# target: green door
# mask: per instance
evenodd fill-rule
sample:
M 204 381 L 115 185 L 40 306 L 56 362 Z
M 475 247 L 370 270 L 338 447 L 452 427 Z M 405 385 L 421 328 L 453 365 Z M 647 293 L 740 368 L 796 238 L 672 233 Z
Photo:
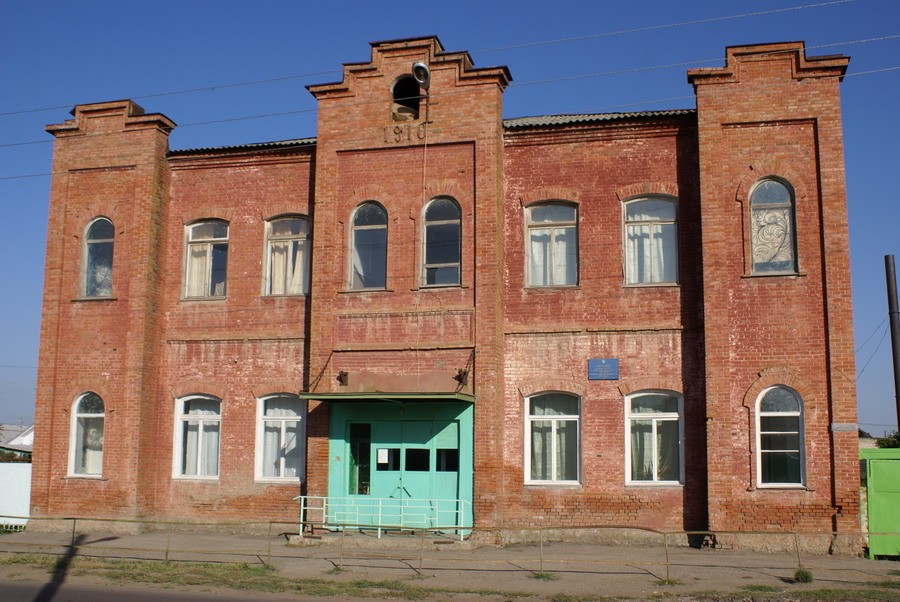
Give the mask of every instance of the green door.
M 433 436 L 433 423 L 422 421 L 386 421 L 372 423 L 371 456 L 372 460 L 371 495 L 376 498 L 403 499 L 426 499 L 431 497 L 431 484 L 432 462 L 431 443 Z

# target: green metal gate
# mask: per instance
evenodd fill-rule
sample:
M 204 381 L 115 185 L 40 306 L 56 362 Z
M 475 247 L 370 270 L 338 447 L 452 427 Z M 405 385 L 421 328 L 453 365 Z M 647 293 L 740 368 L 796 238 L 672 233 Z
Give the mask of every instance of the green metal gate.
M 868 537 L 869 557 L 882 556 L 900 556 L 900 449 L 862 449 L 860 456 L 865 465 L 862 475 L 864 475 L 867 501 Z

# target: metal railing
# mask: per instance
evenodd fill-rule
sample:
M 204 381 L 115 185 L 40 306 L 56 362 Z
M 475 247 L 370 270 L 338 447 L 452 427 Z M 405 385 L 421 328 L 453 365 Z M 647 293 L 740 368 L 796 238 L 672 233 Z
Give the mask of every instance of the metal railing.
M 413 530 L 450 531 L 456 533 L 462 540 L 472 529 L 471 519 L 472 513 L 471 501 L 456 499 L 377 498 L 363 497 L 298 496 L 300 524 L 299 535 L 303 536 L 305 527 L 335 529 L 366 527 L 376 529 L 379 539 L 385 530 Z

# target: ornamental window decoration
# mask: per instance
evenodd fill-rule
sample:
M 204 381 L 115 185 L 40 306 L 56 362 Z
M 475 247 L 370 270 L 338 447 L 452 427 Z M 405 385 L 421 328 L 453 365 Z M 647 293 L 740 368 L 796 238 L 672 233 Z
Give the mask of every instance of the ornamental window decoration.
M 785 182 L 774 179 L 764 179 L 755 186 L 750 195 L 750 232 L 753 273 L 763 274 L 796 273 L 797 269 L 794 194 L 792 190 Z
M 85 239 L 83 295 L 87 297 L 110 297 L 112 293 L 112 274 L 114 239 L 114 228 L 112 222 L 105 218 L 98 218 L 91 223 L 87 230 Z

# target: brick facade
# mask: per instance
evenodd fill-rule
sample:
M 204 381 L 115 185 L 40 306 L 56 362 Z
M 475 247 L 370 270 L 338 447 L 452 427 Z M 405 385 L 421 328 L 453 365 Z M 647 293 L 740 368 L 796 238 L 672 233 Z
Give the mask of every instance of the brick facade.
M 445 52 L 436 37 L 373 44 L 370 62 L 345 65 L 341 82 L 309 87 L 320 109 L 317 138 L 216 149 L 168 151 L 167 137 L 176 124 L 129 101 L 78 106 L 64 124 L 47 126 L 56 139 L 51 190 L 34 453 L 33 515 L 195 519 L 292 520 L 298 494 L 334 496 L 336 463 L 351 461 L 334 452 L 344 426 L 331 421 L 331 405 L 350 399 L 384 402 L 418 393 L 431 404 L 473 402 L 474 420 L 468 462 L 475 484 L 458 497 L 470 500 L 477 526 L 628 525 L 670 529 L 854 531 L 858 529 L 854 385 L 846 206 L 838 85 L 848 60 L 842 57 L 807 58 L 801 43 L 728 48 L 725 68 L 692 70 L 698 110 L 502 120 L 502 95 L 511 78 L 505 68 L 474 68 L 467 52 Z M 678 440 L 682 465 L 675 480 L 631 482 L 628 460 L 642 440 L 629 430 L 628 401 L 641 392 L 667 392 L 679 399 Z M 757 399 L 773 387 L 787 387 L 802 399 L 802 479 L 788 487 L 759 487 Z M 274 394 L 295 395 L 306 405 L 305 480 L 275 482 L 257 477 L 258 399 Z M 549 484 L 526 473 L 525 457 L 540 446 L 528 419 L 528 400 L 550 391 L 577 398 L 577 470 L 577 476 Z M 631 285 L 624 216 L 629 202 L 660 199 L 677 212 L 675 247 L 652 252 L 678 258 L 676 279 Z M 795 269 L 772 276 L 754 272 L 750 198 L 759 181 L 774 178 L 792 187 Z M 538 287 L 529 274 L 535 224 L 527 217 L 551 200 L 575 212 L 578 250 L 575 281 Z M 267 221 L 283 216 L 302 216 L 312 223 L 309 293 L 266 295 Z M 182 400 L 194 394 L 219 399 L 216 473 L 200 479 L 178 474 Z M 187 230 L 204 219 L 228 225 L 226 292 L 199 299 L 186 295 Z M 434 198 L 451 198 L 459 205 L 459 282 L 449 287 L 425 284 L 425 207 Z M 386 213 L 386 286 L 355 290 L 349 279 L 354 265 L 354 210 L 367 201 L 376 201 Z M 116 228 L 111 296 L 84 296 L 86 229 L 97 216 L 109 219 Z M 87 475 L 73 463 L 77 400 L 89 391 L 104 399 L 102 469 Z M 418 60 L 430 68 L 430 86 L 420 99 L 418 116 L 397 115 L 391 91 Z M 591 358 L 617 358 L 619 370 L 614 379 L 589 380 L 586 366 Z

